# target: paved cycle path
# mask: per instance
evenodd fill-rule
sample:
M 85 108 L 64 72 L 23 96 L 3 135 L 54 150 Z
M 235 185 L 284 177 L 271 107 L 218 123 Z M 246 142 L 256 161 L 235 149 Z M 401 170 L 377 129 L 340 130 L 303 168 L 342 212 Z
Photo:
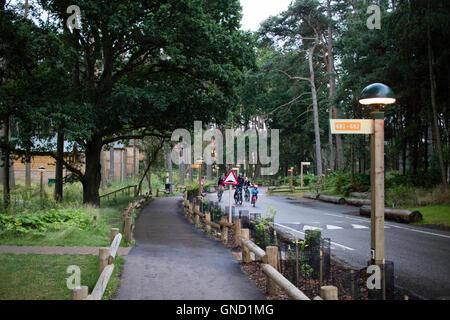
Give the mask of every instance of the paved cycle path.
M 226 248 L 219 242 L 208 238 L 203 232 L 198 230 L 186 220 L 182 212 L 181 205 L 182 198 L 178 196 L 167 198 L 155 198 L 138 216 L 135 223 L 134 237 L 136 241 L 136 245 L 125 258 L 126 262 L 122 271 L 120 287 L 114 299 L 121 300 L 142 300 L 146 299 L 153 300 L 265 300 L 264 296 L 241 270 L 238 262 L 234 258 L 230 250 Z

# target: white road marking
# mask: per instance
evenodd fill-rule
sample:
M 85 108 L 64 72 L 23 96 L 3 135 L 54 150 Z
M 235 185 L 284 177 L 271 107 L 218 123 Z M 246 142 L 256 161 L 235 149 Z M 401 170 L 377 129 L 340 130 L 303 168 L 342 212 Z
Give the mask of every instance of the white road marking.
M 352 224 L 352 227 L 355 229 L 370 229 L 368 227 L 355 224 Z
M 353 218 L 351 218 L 353 217 L 344 217 L 351 220 L 353 220 L 358 221 L 366 223 L 370 223 L 370 219 Z
M 305 225 L 303 229 L 303 231 L 312 230 L 318 230 L 322 231 L 322 228 L 315 227 L 307 225 Z
M 410 231 L 415 232 L 431 235 L 437 236 L 445 238 L 450 239 L 450 236 L 440 234 L 436 233 L 419 230 L 403 227 L 398 226 L 389 224 L 389 225 L 387 226 L 396 228 Z
M 328 225 L 326 226 L 328 230 L 340 230 L 344 228 L 341 227 L 332 225 Z
M 334 214 L 324 213 L 326 215 L 336 217 L 342 218 L 342 215 L 338 215 Z
M 295 233 L 296 233 L 300 234 L 305 235 L 305 233 L 300 231 L 298 231 L 289 227 L 283 225 L 281 224 L 275 223 L 273 224 L 289 230 Z M 354 251 L 355 251 L 355 249 L 339 244 L 332 241 L 331 240 L 331 245 L 334 245 L 339 247 L 345 250 Z

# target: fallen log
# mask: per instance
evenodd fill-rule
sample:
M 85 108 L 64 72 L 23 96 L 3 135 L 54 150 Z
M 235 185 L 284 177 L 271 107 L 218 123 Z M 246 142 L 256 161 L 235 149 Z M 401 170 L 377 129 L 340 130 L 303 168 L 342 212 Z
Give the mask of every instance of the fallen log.
M 352 197 L 363 198 L 368 198 L 368 196 L 369 196 L 367 192 L 360 193 L 358 192 L 353 192 L 348 196 Z
M 317 199 L 319 196 L 319 194 L 304 193 L 303 196 L 303 198 L 311 199 L 316 200 L 317 200 Z
M 341 197 L 330 196 L 326 195 L 319 195 L 319 197 L 317 199 L 321 201 L 333 203 L 342 205 L 346 203 L 345 199 Z
M 414 211 L 395 209 L 385 208 L 385 219 L 388 220 L 399 222 L 408 223 L 418 222 L 422 220 L 423 219 L 422 214 L 418 211 Z M 369 206 L 364 206 L 360 208 L 360 215 L 362 216 L 366 216 L 370 217 L 371 215 L 371 207 Z
M 350 205 L 357 206 L 364 206 L 371 205 L 371 200 L 366 199 L 348 198 L 344 200 L 346 201 L 346 203 Z

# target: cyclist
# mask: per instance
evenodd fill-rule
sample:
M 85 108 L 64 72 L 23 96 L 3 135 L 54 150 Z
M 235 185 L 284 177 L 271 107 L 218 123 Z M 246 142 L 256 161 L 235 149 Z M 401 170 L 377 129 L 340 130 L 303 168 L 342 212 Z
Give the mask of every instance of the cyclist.
M 258 192 L 259 194 L 258 186 L 255 184 L 253 187 L 252 194 L 252 198 L 251 202 L 255 208 L 256 199 L 257 200 L 258 198 Z
M 244 185 L 245 179 L 244 181 L 243 175 L 244 174 L 240 173 L 237 179 L 238 185 L 236 186 L 236 190 L 234 196 L 236 200 L 236 204 L 238 202 L 240 202 L 241 205 L 242 203 L 242 189 Z
M 250 201 L 250 191 L 249 189 L 251 185 L 250 181 L 249 181 L 248 177 L 245 177 L 244 183 L 243 185 L 245 193 L 245 199 L 246 201 Z
M 226 179 L 224 172 L 219 178 L 217 185 L 218 185 L 218 199 L 220 203 L 221 199 L 224 189 L 225 184 L 224 186 L 225 177 Z

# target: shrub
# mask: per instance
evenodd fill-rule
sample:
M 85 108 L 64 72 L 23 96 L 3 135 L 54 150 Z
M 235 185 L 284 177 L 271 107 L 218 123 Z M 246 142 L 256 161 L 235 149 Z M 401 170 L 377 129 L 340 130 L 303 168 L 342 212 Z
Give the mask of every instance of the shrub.
M 13 215 L 0 215 L 0 230 L 16 233 L 31 233 L 39 235 L 48 230 L 57 230 L 67 226 L 73 226 L 82 230 L 87 228 L 90 224 L 90 220 L 82 209 L 68 209 L 60 210 L 50 209 L 49 211 L 41 213 Z

